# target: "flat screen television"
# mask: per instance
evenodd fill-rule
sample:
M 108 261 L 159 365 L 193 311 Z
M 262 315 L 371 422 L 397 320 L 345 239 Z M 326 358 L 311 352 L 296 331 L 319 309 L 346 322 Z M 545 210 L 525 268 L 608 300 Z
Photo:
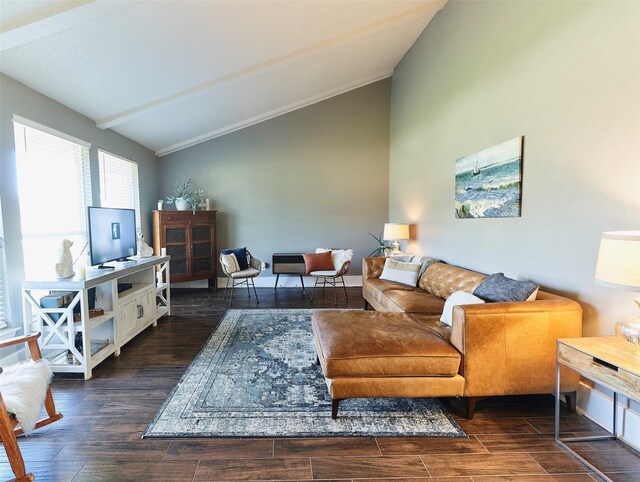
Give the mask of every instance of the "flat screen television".
M 96 207 L 88 207 L 89 243 L 91 266 L 99 265 L 98 268 L 111 268 L 103 264 L 112 261 L 126 261 L 129 256 L 135 256 L 137 252 L 137 241 L 135 215 L 135 211 L 131 209 Z

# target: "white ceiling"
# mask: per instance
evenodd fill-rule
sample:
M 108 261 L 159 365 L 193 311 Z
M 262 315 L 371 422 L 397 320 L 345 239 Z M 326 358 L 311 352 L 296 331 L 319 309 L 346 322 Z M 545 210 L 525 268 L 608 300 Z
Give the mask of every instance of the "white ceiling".
M 99 128 L 109 128 L 163 155 L 211 139 L 390 76 L 401 59 L 446 0 L 277 0 L 67 1 L 0 0 L 0 71 L 26 85 L 94 120 Z

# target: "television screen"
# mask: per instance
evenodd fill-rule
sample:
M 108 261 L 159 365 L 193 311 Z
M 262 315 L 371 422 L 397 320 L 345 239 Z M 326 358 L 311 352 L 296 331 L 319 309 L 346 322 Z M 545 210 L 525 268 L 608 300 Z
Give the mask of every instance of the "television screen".
M 135 213 L 134 209 L 88 207 L 89 235 L 91 265 L 101 265 L 109 261 L 122 260 L 137 254 L 137 243 Z

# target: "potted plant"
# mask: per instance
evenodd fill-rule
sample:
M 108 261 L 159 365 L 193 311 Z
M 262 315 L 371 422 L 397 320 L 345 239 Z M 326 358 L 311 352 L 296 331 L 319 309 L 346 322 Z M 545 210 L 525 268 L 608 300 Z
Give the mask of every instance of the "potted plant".
M 371 233 L 367 233 L 376 240 L 378 246 L 375 250 L 370 253 L 368 257 L 377 256 L 387 256 L 387 252 L 389 251 L 390 247 L 383 239 L 383 233 L 382 230 L 377 237 Z
M 204 199 L 204 193 L 202 189 L 193 190 L 191 177 L 186 182 L 182 183 L 177 182 L 173 195 L 166 198 L 167 203 L 174 204 L 177 210 L 187 210 L 191 209 L 195 214 L 195 212 L 201 202 L 202 203 Z

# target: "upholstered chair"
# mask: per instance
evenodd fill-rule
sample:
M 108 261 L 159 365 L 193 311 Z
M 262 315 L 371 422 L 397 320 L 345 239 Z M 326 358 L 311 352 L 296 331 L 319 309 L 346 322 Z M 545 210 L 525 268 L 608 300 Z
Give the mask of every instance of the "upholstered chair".
M 220 261 L 223 271 L 227 277 L 227 281 L 223 298 L 226 299 L 227 289 L 231 284 L 231 290 L 230 307 L 233 302 L 234 290 L 236 286 L 246 285 L 249 299 L 250 297 L 250 284 L 253 289 L 257 304 L 259 301 L 253 279 L 261 273 L 261 261 L 253 256 L 246 248 L 241 248 L 237 249 L 225 249 L 221 250 Z
M 325 293 L 326 285 L 333 286 L 333 293 L 334 305 L 337 305 L 337 299 L 336 290 L 339 285 L 343 288 L 346 301 L 348 297 L 344 280 L 344 275 L 348 272 L 354 253 L 353 249 L 337 249 L 331 250 L 323 248 L 318 248 L 315 253 L 322 253 L 331 251 L 333 269 L 325 270 L 310 271 L 307 274 L 315 278 L 315 283 L 310 302 L 312 302 L 317 288 L 321 285 L 324 298 Z

